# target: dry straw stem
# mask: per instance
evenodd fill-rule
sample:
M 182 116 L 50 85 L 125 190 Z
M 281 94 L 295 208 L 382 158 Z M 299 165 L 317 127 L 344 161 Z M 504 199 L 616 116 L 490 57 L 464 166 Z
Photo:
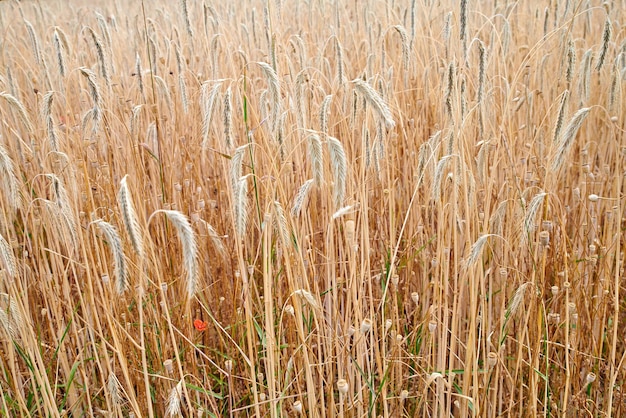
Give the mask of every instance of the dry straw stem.
M 186 287 L 188 299 L 193 297 L 197 289 L 198 272 L 197 259 L 198 253 L 195 234 L 187 217 L 179 211 L 162 209 L 154 212 L 151 217 L 158 213 L 164 213 L 168 219 L 174 226 L 177 232 L 182 245 L 183 259 L 184 265 L 187 273 L 186 280 Z
M 120 182 L 120 188 L 118 194 L 118 200 L 124 225 L 130 239 L 134 251 L 140 258 L 143 257 L 144 252 L 143 247 L 143 239 L 137 216 L 134 207 L 132 198 L 127 181 L 128 175 L 125 175 Z
M 384 121 L 385 125 L 388 130 L 393 129 L 395 125 L 391 111 L 382 98 L 370 84 L 360 79 L 353 80 L 356 90 L 376 112 L 380 119 Z
M 583 122 L 587 116 L 591 108 L 582 108 L 573 116 L 558 142 L 556 151 L 552 159 L 550 166 L 551 170 L 555 172 L 559 170 L 566 158 L 577 134 Z
M 0 183 L 5 196 L 8 198 L 9 204 L 15 211 L 22 206 L 22 197 L 19 188 L 18 179 L 16 175 L 13 161 L 1 142 L 0 145 Z
M 119 295 L 123 294 L 128 285 L 128 273 L 126 267 L 126 262 L 121 239 L 115 227 L 109 223 L 101 219 L 98 219 L 92 222 L 104 233 L 105 237 L 108 242 L 114 257 L 114 261 L 116 281 L 116 290 Z

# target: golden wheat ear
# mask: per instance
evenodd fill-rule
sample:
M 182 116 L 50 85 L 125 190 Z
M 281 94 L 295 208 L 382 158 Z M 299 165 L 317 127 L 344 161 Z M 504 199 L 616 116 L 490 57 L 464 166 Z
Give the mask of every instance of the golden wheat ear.
M 118 200 L 124 225 L 131 242 L 133 249 L 138 256 L 142 257 L 144 252 L 142 235 L 137 216 L 134 207 L 127 181 L 128 175 L 123 177 L 120 183 L 120 188 L 118 194 Z

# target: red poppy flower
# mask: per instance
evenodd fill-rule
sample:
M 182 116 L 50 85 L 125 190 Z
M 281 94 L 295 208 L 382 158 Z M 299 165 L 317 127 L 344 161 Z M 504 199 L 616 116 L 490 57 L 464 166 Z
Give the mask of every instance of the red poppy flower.
M 208 323 L 199 319 L 195 319 L 193 323 L 195 329 L 201 332 L 206 330 L 208 326 Z

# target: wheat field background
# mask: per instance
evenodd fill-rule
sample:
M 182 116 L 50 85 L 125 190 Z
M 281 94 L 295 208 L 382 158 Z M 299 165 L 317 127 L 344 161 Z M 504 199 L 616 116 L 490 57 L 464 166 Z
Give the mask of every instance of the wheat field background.
M 0 417 L 133 417 L 195 416 L 426 417 L 624 416 L 625 301 L 623 288 L 626 217 L 624 202 L 626 57 L 625 1 L 310 0 L 172 1 L 0 1 Z

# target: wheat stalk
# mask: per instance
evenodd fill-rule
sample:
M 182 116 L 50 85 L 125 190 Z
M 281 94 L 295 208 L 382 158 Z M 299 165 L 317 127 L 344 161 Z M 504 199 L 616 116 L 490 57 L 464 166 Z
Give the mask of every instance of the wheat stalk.
M 179 211 L 173 210 L 160 209 L 153 213 L 150 218 L 158 213 L 164 213 L 168 219 L 173 225 L 177 231 L 177 233 L 182 245 L 183 261 L 187 273 L 186 280 L 186 287 L 188 299 L 193 297 L 196 291 L 198 278 L 198 270 L 197 261 L 198 253 L 195 234 L 187 217 Z
M 322 135 L 321 139 L 325 141 L 328 134 L 328 115 L 330 103 L 332 99 L 332 95 L 327 95 L 324 99 L 321 106 L 320 111 L 320 131 Z
M 19 189 L 18 179 L 16 175 L 13 161 L 4 146 L 0 142 L 0 175 L 2 188 L 5 194 L 9 199 L 9 203 L 14 210 L 22 207 L 22 198 Z
M 573 116 L 558 142 L 556 151 L 552 159 L 550 166 L 552 171 L 558 171 L 565 159 L 583 122 L 587 116 L 591 108 L 582 108 Z
M 123 294 L 128 285 L 128 275 L 126 267 L 126 262 L 120 237 L 114 226 L 107 222 L 101 219 L 98 219 L 92 222 L 104 233 L 114 256 L 114 260 L 116 283 L 116 290 L 119 295 Z
M 329 136 L 327 140 L 328 142 L 328 146 L 334 183 L 333 192 L 335 207 L 338 208 L 342 207 L 345 195 L 347 172 L 347 158 L 342 144 L 338 139 Z
M 102 98 L 99 87 L 97 83 L 95 74 L 89 69 L 85 67 L 81 67 L 79 70 L 83 76 L 87 79 L 87 83 L 89 87 L 90 95 L 92 100 L 93 106 L 90 115 L 94 122 L 93 130 L 95 133 L 98 129 L 101 118 Z
M 569 97 L 569 90 L 565 90 L 562 95 L 558 114 L 553 133 L 553 143 L 557 143 L 560 137 L 560 135 L 565 116 L 566 110 L 567 105 Z
M 28 114 L 24 106 L 17 98 L 10 94 L 5 92 L 0 92 L 0 97 L 2 97 L 9 105 L 12 108 L 17 112 L 18 117 L 24 126 L 27 130 L 29 134 L 33 134 L 33 127 L 28 116 Z
M 142 235 L 129 188 L 127 182 L 128 175 L 125 175 L 120 182 L 120 188 L 117 196 L 124 225 L 130 239 L 132 247 L 139 258 L 142 258 L 144 253 L 143 246 L 143 240 Z
M 298 191 L 294 200 L 294 203 L 291 210 L 292 217 L 298 217 L 300 214 L 305 204 L 308 200 L 309 193 L 311 188 L 314 183 L 314 179 L 310 179 L 305 181 Z
M 5 267 L 12 278 L 17 278 L 18 272 L 17 263 L 11 247 L 10 245 L 0 233 L 0 255 L 2 258 Z
M 188 111 L 188 99 L 186 86 L 183 73 L 184 69 L 183 62 L 183 58 L 182 54 L 178 45 L 177 44 L 175 49 L 176 53 L 176 59 L 177 63 L 178 75 L 179 88 L 181 97 L 181 101 L 183 105 L 183 112 L 186 114 Z
M 287 219 L 285 212 L 279 201 L 274 201 L 273 205 L 275 212 L 276 216 L 273 217 L 275 222 L 276 227 L 279 233 L 283 246 L 287 246 L 290 241 L 290 236 Z
M 63 52 L 64 49 L 61 42 L 59 35 L 59 29 L 56 27 L 53 36 L 53 44 L 55 49 L 57 60 L 57 64 L 61 77 L 65 77 L 65 60 Z
M 596 65 L 596 69 L 599 73 L 605 61 L 606 56 L 609 46 L 612 30 L 611 22 L 608 16 L 607 16 L 604 27 L 602 40 L 602 44 L 600 52 L 598 57 L 598 61 Z
M 277 123 L 278 115 L 280 112 L 280 85 L 279 81 L 278 76 L 274 68 L 268 64 L 264 62 L 258 62 L 257 64 L 259 65 L 267 80 L 268 84 L 268 88 L 272 105 L 272 111 L 271 120 L 273 129 L 275 129 Z
M 219 89 L 221 85 L 221 81 L 214 84 L 209 93 L 209 81 L 205 81 L 202 85 L 201 99 L 202 115 L 202 149 L 207 149 L 209 142 L 209 136 L 213 111 L 214 106 L 217 97 L 219 93 Z
M 8 336 L 13 340 L 18 340 L 20 334 L 19 330 L 25 326 L 19 307 L 15 298 L 6 293 L 0 293 L 0 324 Z
M 111 83 L 109 72 L 107 66 L 107 60 L 106 56 L 102 42 L 100 38 L 91 27 L 87 26 L 86 29 L 92 37 L 92 40 L 96 49 L 96 54 L 98 58 L 98 61 L 101 75 L 104 79 L 107 86 L 110 87 Z
M 323 164 L 322 143 L 319 136 L 311 131 L 308 136 L 308 154 L 311 160 L 311 167 L 314 181 L 317 186 L 320 187 L 322 186 L 324 177 L 323 174 Z
M 166 417 L 175 417 L 182 416 L 181 405 L 182 401 L 184 380 L 182 378 L 174 387 L 171 391 L 168 398 L 168 402 L 165 414 Z
M 238 180 L 235 192 L 235 197 L 233 209 L 234 209 L 234 215 L 236 232 L 240 238 L 243 238 L 245 234 L 247 223 L 248 208 L 247 199 L 248 186 L 247 183 L 247 175 L 242 177 Z
M 141 59 L 139 53 L 136 53 L 135 66 L 135 74 L 137 78 L 138 82 L 139 89 L 142 96 L 143 97 L 145 97 L 144 87 L 143 80 L 143 76 L 141 64 Z
M 182 8 L 182 12 L 185 23 L 185 27 L 189 37 L 193 38 L 193 33 L 192 26 L 190 21 L 187 0 L 180 0 L 181 8 Z
M 227 149 L 231 149 L 233 145 L 232 142 L 232 111 L 231 98 L 232 96 L 231 87 L 229 86 L 225 94 L 224 99 L 224 110 L 224 138 L 225 144 Z
M 51 114 L 51 110 L 54 92 L 50 90 L 43 98 L 41 108 L 41 115 L 44 122 L 46 126 L 46 130 L 48 135 L 48 139 L 53 150 L 58 151 L 57 139 Z
M 393 129 L 395 125 L 395 122 L 388 106 L 383 100 L 381 96 L 366 82 L 356 78 L 353 82 L 357 91 L 377 113 L 379 117 L 383 120 L 387 129 Z
M 38 38 L 37 38 L 32 24 L 28 20 L 24 20 L 25 25 L 27 29 L 33 52 L 37 65 L 42 65 L 42 60 Z

